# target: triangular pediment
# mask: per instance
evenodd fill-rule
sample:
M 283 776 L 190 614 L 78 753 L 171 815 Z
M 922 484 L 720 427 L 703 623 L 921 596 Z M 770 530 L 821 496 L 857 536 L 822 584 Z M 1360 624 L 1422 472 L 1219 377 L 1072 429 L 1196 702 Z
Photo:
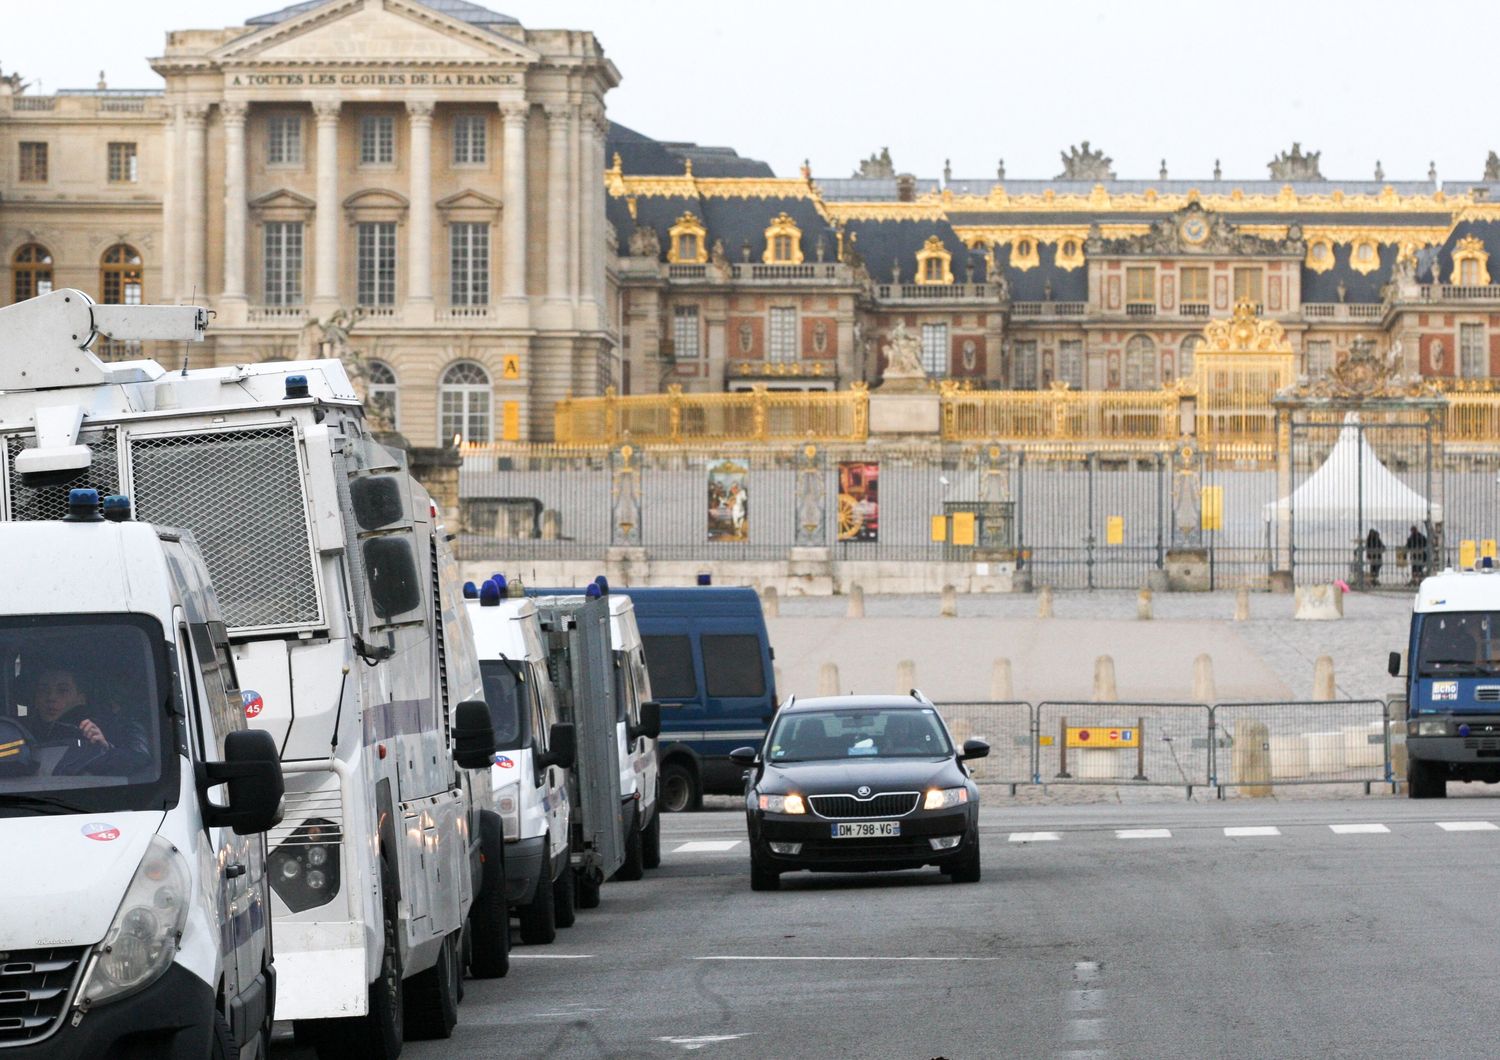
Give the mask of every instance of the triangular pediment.
M 368 188 L 353 193 L 344 200 L 343 205 L 346 210 L 371 209 L 406 209 L 409 205 L 409 200 L 398 192 L 381 188 Z
M 501 208 L 502 202 L 498 199 L 489 196 L 472 189 L 465 189 L 441 200 L 436 204 L 439 209 L 443 210 L 486 209 L 493 210 Z
M 490 65 L 528 65 L 540 59 L 536 52 L 511 39 L 444 14 L 413 0 L 331 0 L 327 3 L 229 42 L 212 56 L 225 66 L 326 64 L 371 66 L 437 63 Z
M 249 204 L 251 208 L 260 210 L 281 209 L 315 209 L 316 201 L 291 189 L 281 188 L 252 200 Z

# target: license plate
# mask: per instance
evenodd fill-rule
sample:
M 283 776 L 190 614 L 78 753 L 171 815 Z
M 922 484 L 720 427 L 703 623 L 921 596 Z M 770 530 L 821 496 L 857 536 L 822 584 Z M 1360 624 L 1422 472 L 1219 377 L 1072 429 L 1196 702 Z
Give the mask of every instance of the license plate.
M 900 835 L 900 823 L 893 821 L 887 822 L 857 822 L 835 823 L 832 827 L 832 838 L 861 838 L 892 837 Z

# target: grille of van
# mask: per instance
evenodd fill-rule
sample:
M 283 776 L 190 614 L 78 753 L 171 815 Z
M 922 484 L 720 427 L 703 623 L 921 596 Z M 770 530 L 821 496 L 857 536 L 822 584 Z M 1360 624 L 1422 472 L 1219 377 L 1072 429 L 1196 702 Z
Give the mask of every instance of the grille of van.
M 83 946 L 4 951 L 0 951 L 0 1047 L 24 1045 L 38 1041 L 52 1033 L 62 1018 L 75 985 L 84 951 Z
M 91 462 L 89 470 L 77 479 L 61 485 L 36 488 L 23 485 L 15 467 L 16 458 L 21 452 L 36 447 L 36 437 L 13 435 L 6 438 L 7 464 L 9 471 L 9 518 L 18 521 L 59 520 L 67 514 L 68 490 L 76 488 L 96 488 L 101 497 L 119 492 L 120 480 L 116 432 L 95 430 L 80 432 L 78 442 L 91 448 Z
M 294 424 L 281 426 L 200 434 L 129 439 L 135 507 L 141 520 L 191 529 L 204 556 L 227 626 L 237 631 L 320 624 L 322 620 Z
M 1500 686 L 1481 686 L 1476 689 L 1475 695 L 1476 701 L 1485 702 L 1500 702 Z

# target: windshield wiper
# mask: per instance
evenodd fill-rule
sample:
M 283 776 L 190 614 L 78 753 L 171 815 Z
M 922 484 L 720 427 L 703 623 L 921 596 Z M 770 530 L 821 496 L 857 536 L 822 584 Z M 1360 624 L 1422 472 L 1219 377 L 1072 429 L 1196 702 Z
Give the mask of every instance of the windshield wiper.
M 55 796 L 42 794 L 13 792 L 15 793 L 0 793 L 0 805 L 15 805 L 35 809 L 49 810 L 55 813 L 84 813 L 89 811 L 85 808 Z

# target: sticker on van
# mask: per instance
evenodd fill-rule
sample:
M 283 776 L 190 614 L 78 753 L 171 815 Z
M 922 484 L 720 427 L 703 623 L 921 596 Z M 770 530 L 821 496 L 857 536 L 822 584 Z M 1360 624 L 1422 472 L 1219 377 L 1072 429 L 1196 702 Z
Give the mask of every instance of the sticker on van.
M 255 719 L 264 709 L 263 699 L 258 692 L 248 690 L 241 690 L 242 700 L 246 719 Z
M 515 764 L 513 760 L 502 754 L 496 754 L 494 762 L 496 766 L 505 769 L 513 768 Z
M 111 824 L 104 822 L 91 822 L 82 826 L 80 830 L 85 837 L 95 841 L 108 842 L 119 838 L 121 834 L 120 830 Z
M 1451 701 L 1457 699 L 1458 687 L 1456 681 L 1438 681 L 1433 683 L 1432 690 L 1432 698 L 1436 701 L 1442 700 Z

